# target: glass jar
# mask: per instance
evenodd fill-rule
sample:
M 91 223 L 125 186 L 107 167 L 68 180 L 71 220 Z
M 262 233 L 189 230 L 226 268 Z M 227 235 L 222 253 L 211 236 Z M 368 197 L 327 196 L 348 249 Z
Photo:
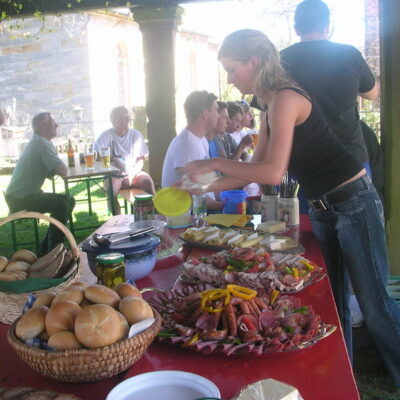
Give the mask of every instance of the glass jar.
M 104 254 L 101 254 L 96 257 L 96 274 L 99 283 L 104 285 L 112 289 L 120 283 L 125 282 L 125 270 L 124 255 L 120 253 L 108 253 Z
M 133 205 L 134 207 L 134 215 L 135 221 L 146 220 L 150 220 L 154 219 L 155 215 L 155 210 L 153 200 L 153 196 L 149 194 L 139 195 L 135 196 L 135 200 Z

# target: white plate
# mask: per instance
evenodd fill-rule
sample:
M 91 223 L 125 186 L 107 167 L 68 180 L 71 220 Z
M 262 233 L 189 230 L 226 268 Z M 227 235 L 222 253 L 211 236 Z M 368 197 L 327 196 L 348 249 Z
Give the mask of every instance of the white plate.
M 138 375 L 130 378 L 117 385 L 108 395 L 106 400 L 178 400 L 192 400 L 204 397 L 220 397 L 220 393 L 216 385 L 209 380 L 199 375 L 191 373 L 179 371 L 157 371 Z

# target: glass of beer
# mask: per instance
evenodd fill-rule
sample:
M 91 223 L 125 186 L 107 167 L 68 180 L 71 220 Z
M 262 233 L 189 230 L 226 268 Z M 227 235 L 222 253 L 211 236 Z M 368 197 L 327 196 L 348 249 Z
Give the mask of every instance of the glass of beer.
M 258 133 L 252 133 L 251 135 L 253 143 L 253 146 L 256 147 L 258 143 L 259 135 Z
M 84 155 L 84 160 L 86 168 L 90 170 L 94 168 L 95 152 L 92 150 L 88 150 L 90 151 L 86 151 Z
M 102 148 L 100 151 L 100 156 L 103 169 L 104 168 L 110 168 L 110 158 L 111 160 L 110 153 L 110 148 Z

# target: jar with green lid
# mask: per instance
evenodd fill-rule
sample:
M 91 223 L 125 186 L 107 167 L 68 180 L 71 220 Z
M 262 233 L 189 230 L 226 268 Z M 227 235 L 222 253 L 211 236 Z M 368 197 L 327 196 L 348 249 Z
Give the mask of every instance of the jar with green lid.
M 104 285 L 110 288 L 113 288 L 119 284 L 125 281 L 125 270 L 124 255 L 120 253 L 108 253 L 106 254 L 101 254 L 96 257 L 96 274 L 99 283 Z
M 135 200 L 133 205 L 134 207 L 134 213 L 135 221 L 148 220 L 153 220 L 155 216 L 155 210 L 153 200 L 153 196 L 149 194 L 139 195 L 135 196 Z

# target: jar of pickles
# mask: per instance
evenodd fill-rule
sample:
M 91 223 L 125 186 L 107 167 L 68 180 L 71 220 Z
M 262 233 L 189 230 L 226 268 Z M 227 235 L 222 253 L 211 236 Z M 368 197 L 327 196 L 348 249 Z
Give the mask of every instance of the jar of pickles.
M 120 253 L 108 253 L 106 254 L 101 254 L 96 257 L 96 274 L 99 283 L 104 285 L 110 288 L 113 288 L 119 284 L 125 281 L 125 270 L 124 255 Z
M 135 196 L 135 200 L 133 205 L 134 207 L 134 215 L 135 221 L 148 220 L 153 220 L 155 216 L 155 212 L 153 200 L 153 196 L 150 194 L 139 195 Z

